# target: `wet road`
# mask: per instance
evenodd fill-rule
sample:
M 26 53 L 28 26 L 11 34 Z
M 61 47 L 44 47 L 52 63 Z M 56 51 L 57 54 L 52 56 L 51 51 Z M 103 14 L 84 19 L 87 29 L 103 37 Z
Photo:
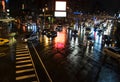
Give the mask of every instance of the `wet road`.
M 96 42 L 93 47 L 85 46 L 86 41 L 85 38 L 84 33 L 78 34 L 80 35 L 76 37 L 72 37 L 69 30 L 68 32 L 66 28 L 64 28 L 62 32 L 58 32 L 56 38 L 52 39 L 42 35 L 40 37 L 40 41 L 38 42 L 36 41 L 32 42 L 44 65 L 44 66 L 47 71 L 49 77 L 47 78 L 51 79 L 52 82 L 107 82 L 118 82 L 120 81 L 119 76 L 119 74 L 115 72 L 119 70 L 118 69 L 110 68 L 108 64 L 104 64 L 104 66 L 102 61 L 103 55 L 101 51 L 101 45 L 100 41 L 101 40 L 96 39 Z M 29 46 L 32 46 L 30 43 Z M 41 80 L 44 82 L 46 81 Z M 114 79 L 111 78 L 115 77 L 114 78 Z M 108 75 L 111 74 L 113 75 Z M 78 33 L 80 33 L 79 31 Z M 98 38 L 100 39 L 100 37 Z M 32 55 L 34 55 L 33 53 Z
M 92 47 L 86 46 L 85 48 L 86 43 L 85 34 L 84 36 L 84 31 L 78 32 L 80 36 L 74 37 L 71 36 L 71 32 L 65 29 L 61 32 L 58 32 L 58 36 L 56 38 L 52 39 L 48 38 L 45 36 L 40 35 L 40 37 L 39 41 L 33 41 L 32 43 L 28 43 L 29 48 L 35 65 L 38 76 L 39 76 L 40 82 L 120 82 L 120 72 L 118 66 L 118 64 L 113 60 L 109 58 L 104 61 L 106 62 L 102 62 L 103 58 L 103 55 L 101 51 L 101 37 L 95 36 L 96 38 L 95 43 Z M 0 47 L 0 53 L 4 53 L 2 54 L 0 54 L 0 82 L 15 82 L 15 77 L 16 77 L 15 73 L 16 71 L 15 66 L 16 68 L 15 60 L 17 57 L 15 53 L 15 47 L 16 45 L 12 45 L 9 47 Z M 19 36 L 17 40 L 17 45 L 20 45 L 21 45 L 20 36 Z M 41 65 L 40 59 L 41 57 L 42 64 L 44 65 Z M 29 81 L 24 81 L 25 82 L 31 82 Z M 38 53 L 36 56 L 36 51 Z M 24 44 L 25 46 L 28 44 Z M 23 81 L 19 81 L 19 82 L 23 82 Z
M 8 46 L 0 46 L 0 82 L 14 82 L 15 80 L 15 66 L 14 68 L 15 64 L 15 44 L 13 41 L 12 45 Z

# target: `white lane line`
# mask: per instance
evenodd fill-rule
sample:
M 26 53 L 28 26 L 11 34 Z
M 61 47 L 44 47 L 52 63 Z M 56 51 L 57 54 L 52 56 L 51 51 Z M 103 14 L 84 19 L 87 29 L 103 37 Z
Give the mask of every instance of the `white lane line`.
M 50 81 L 51 82 L 53 82 L 44 64 L 45 63 L 43 63 L 41 58 L 40 57 L 40 56 L 34 46 L 32 42 L 32 45 L 39 59 L 41 63 L 43 68 L 44 68 L 45 72 L 47 75 Z

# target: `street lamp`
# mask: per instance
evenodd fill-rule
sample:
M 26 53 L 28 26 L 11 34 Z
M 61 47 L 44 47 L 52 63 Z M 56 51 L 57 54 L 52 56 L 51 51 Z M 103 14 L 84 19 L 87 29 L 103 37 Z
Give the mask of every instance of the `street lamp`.
M 45 23 L 46 17 L 46 11 L 48 11 L 48 8 L 47 7 L 43 8 L 43 11 L 42 9 L 44 18 L 43 29 L 45 27 Z

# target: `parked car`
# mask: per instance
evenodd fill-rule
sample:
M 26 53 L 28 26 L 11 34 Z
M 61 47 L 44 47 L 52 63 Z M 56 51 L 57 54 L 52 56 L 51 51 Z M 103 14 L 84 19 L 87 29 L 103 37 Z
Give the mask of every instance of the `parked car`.
M 26 34 L 25 34 L 23 38 L 22 37 L 23 42 L 34 41 L 32 40 L 37 40 L 38 38 L 37 34 L 36 33 L 28 34 L 30 33 Z
M 55 31 L 48 31 L 46 34 L 47 37 L 52 37 L 53 38 L 57 36 L 57 32 Z
M 9 40 L 8 39 L 0 38 L 0 46 L 9 45 Z

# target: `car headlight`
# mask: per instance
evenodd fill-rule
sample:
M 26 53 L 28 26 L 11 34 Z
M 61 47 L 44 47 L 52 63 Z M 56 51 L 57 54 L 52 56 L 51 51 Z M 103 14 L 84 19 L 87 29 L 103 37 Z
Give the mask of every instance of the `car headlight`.
M 26 42 L 29 40 L 25 39 L 23 40 Z

